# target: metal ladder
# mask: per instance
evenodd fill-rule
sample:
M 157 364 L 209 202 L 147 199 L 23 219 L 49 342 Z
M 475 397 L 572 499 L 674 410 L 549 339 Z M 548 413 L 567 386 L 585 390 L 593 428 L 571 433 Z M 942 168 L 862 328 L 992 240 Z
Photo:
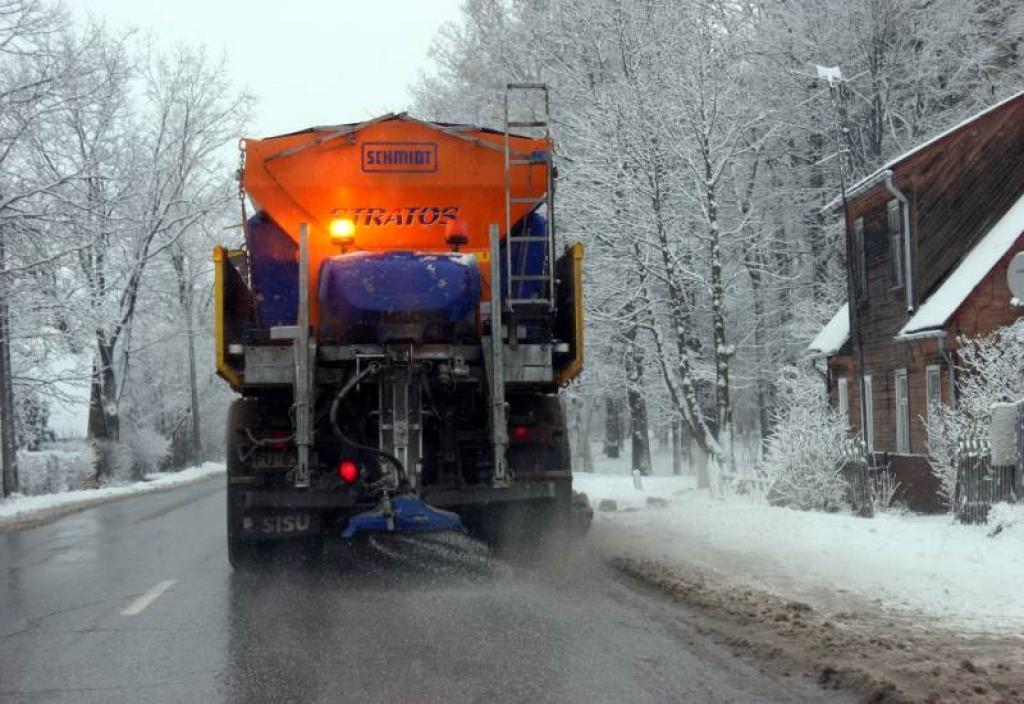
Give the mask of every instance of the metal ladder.
M 549 116 L 549 89 L 545 83 L 508 83 L 504 97 L 504 163 L 505 167 L 506 235 L 506 308 L 511 312 L 528 308 L 533 309 L 546 305 L 548 310 L 553 310 L 555 301 L 554 253 L 553 162 L 551 150 L 546 148 L 542 154 L 532 153 L 525 156 L 512 151 L 510 141 L 511 129 L 541 130 L 543 134 L 525 135 L 546 140 L 550 139 Z M 547 181 L 543 195 L 539 198 L 521 196 L 512 192 L 513 169 L 522 168 L 529 169 L 539 164 L 545 164 Z M 510 97 L 516 94 L 541 93 L 543 98 L 543 119 L 510 118 Z M 513 233 L 512 207 L 515 203 L 528 205 L 527 215 L 542 208 L 547 221 L 545 235 L 537 236 L 531 235 L 528 218 L 524 216 L 520 233 Z M 531 249 L 538 242 L 543 243 L 544 253 L 541 273 L 530 273 L 526 269 Z M 541 296 L 529 298 L 522 297 L 522 292 L 528 282 L 541 282 Z M 516 244 L 520 245 L 519 270 L 514 270 L 513 251 Z

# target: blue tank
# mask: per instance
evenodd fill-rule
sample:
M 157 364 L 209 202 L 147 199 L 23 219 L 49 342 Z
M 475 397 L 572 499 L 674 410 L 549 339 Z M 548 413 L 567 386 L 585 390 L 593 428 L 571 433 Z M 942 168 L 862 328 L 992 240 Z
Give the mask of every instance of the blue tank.
M 246 241 L 249 254 L 250 275 L 258 324 L 262 327 L 296 324 L 298 297 L 298 246 L 273 220 L 261 212 L 250 218 L 246 227 Z
M 400 251 L 377 253 L 358 252 L 333 257 L 324 261 L 320 268 L 318 296 L 321 311 L 328 313 L 343 324 L 375 324 L 383 314 L 403 314 L 407 317 L 439 318 L 450 323 L 459 322 L 475 311 L 480 299 L 481 287 L 479 268 L 474 257 L 455 253 L 420 253 Z

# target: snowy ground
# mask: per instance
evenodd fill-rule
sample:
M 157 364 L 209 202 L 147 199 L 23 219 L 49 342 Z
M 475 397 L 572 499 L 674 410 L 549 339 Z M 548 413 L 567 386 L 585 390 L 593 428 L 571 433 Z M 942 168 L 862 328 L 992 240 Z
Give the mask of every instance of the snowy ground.
M 167 490 L 202 480 L 225 471 L 223 463 L 208 462 L 198 467 L 189 468 L 178 472 L 150 474 L 141 482 L 92 490 L 82 490 L 35 496 L 16 496 L 0 500 L 0 530 L 34 525 L 70 512 L 129 496 Z
M 883 612 L 914 628 L 946 628 L 961 633 L 1024 633 L 1024 522 L 989 537 L 990 526 L 961 526 L 942 516 L 882 515 L 868 520 L 845 514 L 827 514 L 769 507 L 744 497 L 710 498 L 705 491 L 697 491 L 692 477 L 655 476 L 643 478 L 643 490 L 635 489 L 626 461 L 597 460 L 598 474 L 575 474 L 576 489 L 586 492 L 596 510 L 601 499 L 615 499 L 617 511 L 596 511 L 593 531 L 595 543 L 610 554 L 652 560 L 684 570 L 695 568 L 715 575 L 735 586 L 752 587 L 809 603 L 825 612 Z M 656 473 L 669 474 L 670 468 L 666 460 L 656 460 Z M 650 498 L 668 500 L 668 506 L 649 505 Z

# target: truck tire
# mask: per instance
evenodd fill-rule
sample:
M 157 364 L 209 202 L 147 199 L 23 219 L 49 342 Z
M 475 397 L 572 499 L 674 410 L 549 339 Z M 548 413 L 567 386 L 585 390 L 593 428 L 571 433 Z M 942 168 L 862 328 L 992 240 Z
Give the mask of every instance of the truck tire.
M 594 511 L 590 504 L 588 496 L 582 492 L 573 491 L 572 496 L 570 514 L 570 534 L 574 537 L 581 537 L 586 534 L 589 529 L 593 519 Z
M 571 546 L 573 501 L 570 485 L 566 481 L 564 486 L 559 486 L 553 498 L 502 503 L 484 509 L 471 525 L 470 532 L 485 541 L 492 550 L 502 557 L 529 564 L 561 556 Z
M 246 468 L 241 459 L 240 452 L 241 438 L 245 428 L 250 427 L 258 412 L 256 402 L 249 399 L 240 399 L 233 402 L 228 413 L 226 441 L 226 472 L 227 476 L 226 507 L 227 550 L 229 562 L 233 569 L 240 570 L 252 569 L 263 562 L 264 548 L 259 542 L 245 539 L 242 535 L 242 521 L 244 496 L 244 485 L 237 484 L 232 481 L 247 476 Z
M 554 495 L 550 498 L 507 503 L 485 510 L 480 517 L 477 530 L 492 547 L 509 557 L 524 558 L 529 562 L 563 553 L 569 546 L 573 526 L 574 502 L 570 479 L 557 481 Z M 523 417 L 527 423 L 541 425 L 555 432 L 549 443 L 526 444 L 511 448 L 508 454 L 509 468 L 513 475 L 552 471 L 569 473 L 571 466 L 570 446 L 566 429 L 564 409 L 557 395 L 521 393 L 515 396 L 511 403 L 511 415 Z

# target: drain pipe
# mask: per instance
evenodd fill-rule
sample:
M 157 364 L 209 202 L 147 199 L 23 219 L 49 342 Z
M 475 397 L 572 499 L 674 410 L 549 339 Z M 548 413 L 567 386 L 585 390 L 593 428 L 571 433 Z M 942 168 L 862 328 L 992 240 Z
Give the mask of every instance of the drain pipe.
M 955 367 L 948 350 L 945 345 L 945 336 L 937 337 L 937 350 L 946 364 L 949 389 L 950 406 L 957 407 L 957 390 L 955 378 Z
M 910 211 L 908 198 L 894 186 L 892 170 L 887 170 L 884 175 L 886 188 L 900 203 L 902 212 L 903 228 L 903 239 L 905 274 L 905 282 L 906 304 L 908 313 L 913 313 L 915 308 L 914 299 L 913 273 L 910 228 Z

